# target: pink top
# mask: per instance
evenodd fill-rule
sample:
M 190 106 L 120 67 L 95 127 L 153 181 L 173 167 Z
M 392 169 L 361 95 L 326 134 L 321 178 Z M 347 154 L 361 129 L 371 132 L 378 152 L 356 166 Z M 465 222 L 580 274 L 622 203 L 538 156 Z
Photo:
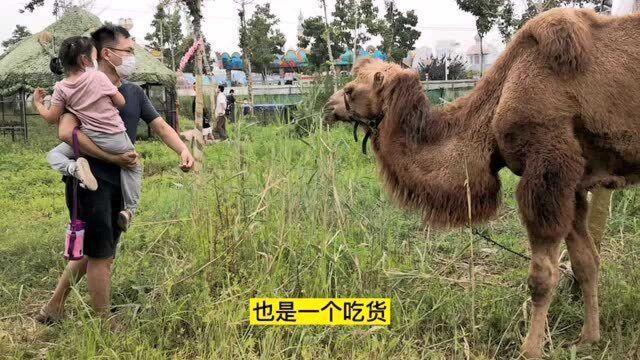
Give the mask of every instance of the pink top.
M 111 82 L 105 74 L 100 71 L 85 71 L 79 78 L 72 82 L 65 79 L 55 84 L 54 91 L 51 100 L 51 105 L 54 106 L 66 107 L 69 111 L 76 115 L 84 128 L 94 131 L 109 134 L 113 134 L 120 133 L 125 131 L 124 123 L 119 114 L 110 97 L 118 91 L 117 87 Z

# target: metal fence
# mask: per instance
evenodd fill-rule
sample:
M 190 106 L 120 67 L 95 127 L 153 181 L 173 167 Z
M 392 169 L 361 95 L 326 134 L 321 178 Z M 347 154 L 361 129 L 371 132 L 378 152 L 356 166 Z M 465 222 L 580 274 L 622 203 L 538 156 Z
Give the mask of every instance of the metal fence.
M 17 137 L 22 137 L 25 142 L 28 138 L 28 134 L 27 117 L 30 111 L 27 107 L 26 102 L 26 93 L 20 92 L 12 95 L 0 96 L 0 133 L 4 136 L 11 136 L 12 140 L 15 141 Z

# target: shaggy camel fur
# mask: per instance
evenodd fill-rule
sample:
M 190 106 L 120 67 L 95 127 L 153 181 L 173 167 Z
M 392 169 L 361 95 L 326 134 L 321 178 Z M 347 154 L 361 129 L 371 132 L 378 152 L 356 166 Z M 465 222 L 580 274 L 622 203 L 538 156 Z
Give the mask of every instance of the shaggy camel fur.
M 522 349 L 527 358 L 541 358 L 548 309 L 559 278 L 558 264 L 561 240 L 566 242 L 574 271 L 582 291 L 585 308 L 582 343 L 594 343 L 600 339 L 597 287 L 600 258 L 587 228 L 588 205 L 586 191 L 596 187 L 619 188 L 638 182 L 640 169 L 640 83 L 640 15 L 621 17 L 599 16 L 590 10 L 554 9 L 533 18 L 517 33 L 504 52 L 471 93 L 440 109 L 431 108 L 416 72 L 389 63 L 363 59 L 354 69 L 355 79 L 331 97 L 327 105 L 327 120 L 355 122 L 371 133 L 372 145 L 385 185 L 400 205 L 421 211 L 426 222 L 439 227 L 459 226 L 487 222 L 497 213 L 501 197 L 498 171 L 505 166 L 521 177 L 516 193 L 522 220 L 527 229 L 532 256 L 528 280 L 533 306 L 531 325 Z M 467 203 L 467 178 L 472 200 Z

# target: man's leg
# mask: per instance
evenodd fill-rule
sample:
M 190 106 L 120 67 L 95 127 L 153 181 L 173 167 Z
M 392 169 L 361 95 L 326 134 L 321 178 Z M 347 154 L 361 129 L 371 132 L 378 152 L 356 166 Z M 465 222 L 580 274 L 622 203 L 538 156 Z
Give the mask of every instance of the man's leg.
M 88 262 L 86 267 L 87 277 L 87 284 L 90 297 L 91 305 L 97 315 L 103 318 L 108 318 L 110 311 L 111 272 L 111 266 L 113 262 L 113 258 L 102 259 L 92 258 L 88 258 Z
M 64 310 L 64 305 L 67 297 L 71 289 L 71 286 L 76 284 L 80 280 L 87 270 L 87 257 L 78 261 L 70 261 L 67 265 L 59 280 L 52 296 L 43 310 L 50 319 L 49 320 L 59 319 L 62 317 Z M 44 323 L 48 319 L 42 319 Z
M 225 140 L 227 139 L 226 128 L 226 117 L 223 115 L 221 115 L 217 117 L 216 128 L 216 133 L 217 133 L 220 140 Z

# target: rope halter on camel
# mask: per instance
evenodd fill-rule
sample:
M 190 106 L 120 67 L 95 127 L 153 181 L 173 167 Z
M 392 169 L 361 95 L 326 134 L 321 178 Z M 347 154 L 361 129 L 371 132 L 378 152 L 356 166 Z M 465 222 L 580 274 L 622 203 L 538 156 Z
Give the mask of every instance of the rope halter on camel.
M 367 154 L 366 147 L 367 142 L 372 135 L 377 134 L 379 124 L 381 123 L 384 118 L 384 112 L 379 113 L 379 114 L 372 118 L 368 118 L 364 117 L 352 110 L 348 100 L 348 97 L 346 92 L 343 93 L 345 108 L 349 114 L 349 120 L 354 122 L 354 126 L 353 133 L 355 142 L 359 142 L 357 132 L 359 126 L 363 126 L 366 131 L 365 136 L 363 140 L 362 146 L 362 150 L 363 154 Z

